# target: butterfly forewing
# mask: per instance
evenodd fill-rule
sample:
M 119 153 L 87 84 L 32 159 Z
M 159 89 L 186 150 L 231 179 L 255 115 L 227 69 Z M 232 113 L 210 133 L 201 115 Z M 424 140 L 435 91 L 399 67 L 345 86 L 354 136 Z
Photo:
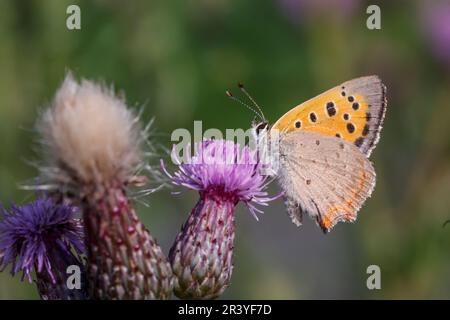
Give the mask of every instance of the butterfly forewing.
M 298 204 L 299 211 L 308 213 L 311 217 L 315 218 L 320 227 L 327 232 L 339 221 L 354 221 L 361 206 L 370 195 L 375 185 L 375 172 L 371 163 L 367 158 L 353 143 L 334 137 L 312 132 L 298 131 L 283 134 L 280 139 L 280 169 L 278 173 L 278 180 L 282 187 L 288 200 L 289 212 L 294 223 L 298 224 L 301 220 L 300 213 L 295 211 L 295 204 Z
M 378 76 L 366 76 L 345 82 L 297 106 L 285 114 L 273 125 L 272 129 L 278 130 L 283 133 L 302 131 L 319 133 L 323 135 L 338 137 L 354 144 L 368 157 L 378 141 L 386 108 L 386 90 Z

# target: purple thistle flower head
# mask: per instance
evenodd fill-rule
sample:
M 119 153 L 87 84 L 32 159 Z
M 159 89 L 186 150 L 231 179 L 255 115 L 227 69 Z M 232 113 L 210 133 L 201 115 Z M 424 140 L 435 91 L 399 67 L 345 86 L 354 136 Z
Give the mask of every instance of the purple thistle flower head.
M 23 271 L 22 281 L 25 277 L 31 282 L 31 274 L 34 269 L 37 273 L 46 272 L 49 276 L 51 281 L 55 283 L 55 272 L 66 272 L 58 269 L 65 257 L 72 256 L 72 249 L 77 255 L 84 253 L 83 236 L 83 229 L 81 223 L 75 218 L 76 208 L 69 205 L 63 204 L 57 204 L 50 198 L 43 196 L 32 203 L 19 207 L 13 205 L 9 212 L 3 209 L 4 218 L 0 223 L 0 269 L 5 269 L 8 264 L 12 264 L 11 272 L 14 276 L 17 272 Z
M 268 205 L 268 202 L 276 198 L 269 198 L 266 190 L 268 176 L 263 174 L 266 169 L 270 168 L 270 164 L 266 165 L 260 159 L 259 149 L 254 150 L 247 146 L 241 148 L 238 144 L 227 140 L 206 140 L 194 145 L 195 153 L 192 157 L 186 153 L 182 162 L 175 155 L 175 148 L 171 158 L 178 166 L 178 170 L 172 175 L 168 173 L 161 160 L 162 168 L 174 184 L 199 191 L 200 198 L 187 219 L 170 250 L 169 257 L 175 277 L 174 291 L 175 295 L 182 299 L 213 299 L 219 297 L 230 284 L 233 267 L 233 254 L 235 231 L 235 207 L 239 201 L 243 201 L 257 220 L 256 212 L 261 212 L 255 205 Z
M 195 154 L 183 163 L 173 155 L 171 156 L 177 161 L 178 169 L 172 176 L 166 169 L 161 159 L 161 166 L 174 185 L 182 186 L 199 191 L 202 196 L 207 196 L 232 201 L 235 205 L 240 201 L 244 202 L 254 217 L 258 219 L 256 213 L 262 213 L 262 211 L 256 208 L 254 204 L 267 206 L 269 201 L 275 198 L 269 198 L 265 189 L 268 184 L 267 177 L 261 174 L 262 165 L 258 159 L 258 153 L 246 146 L 242 148 L 237 144 L 228 140 L 206 140 L 195 144 Z

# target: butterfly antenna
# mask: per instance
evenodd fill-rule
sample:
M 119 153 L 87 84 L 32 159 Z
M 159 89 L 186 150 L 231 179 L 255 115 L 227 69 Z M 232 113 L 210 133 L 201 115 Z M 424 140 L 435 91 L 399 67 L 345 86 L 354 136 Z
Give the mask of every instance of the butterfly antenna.
M 256 102 L 253 98 L 248 92 L 245 88 L 243 84 L 239 82 L 238 85 L 239 89 L 244 93 L 257 109 L 259 111 L 261 119 L 264 121 L 266 121 L 266 119 L 263 112 L 262 113 L 262 109 Z
M 241 100 L 235 97 L 230 91 L 226 91 L 226 95 L 231 99 L 240 104 L 244 106 L 250 110 L 254 113 L 260 118 L 264 121 L 265 121 L 265 118 L 253 108 L 247 104 L 245 103 Z

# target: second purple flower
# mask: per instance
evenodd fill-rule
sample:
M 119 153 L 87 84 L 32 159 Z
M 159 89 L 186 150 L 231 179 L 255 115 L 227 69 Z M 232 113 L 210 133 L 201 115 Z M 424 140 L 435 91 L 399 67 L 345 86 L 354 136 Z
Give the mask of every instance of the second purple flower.
M 175 285 L 175 294 L 181 299 L 214 299 L 221 295 L 230 283 L 233 266 L 233 254 L 235 231 L 235 207 L 239 202 L 243 202 L 254 216 L 260 211 L 255 205 L 265 205 L 272 200 L 264 190 L 267 184 L 267 177 L 260 174 L 261 165 L 258 160 L 257 153 L 246 147 L 241 148 L 231 141 L 221 140 L 208 140 L 195 145 L 195 154 L 183 163 L 179 160 L 178 169 L 173 175 L 166 173 L 175 185 L 182 186 L 199 191 L 200 198 L 177 237 L 170 251 L 169 258 L 176 278 Z

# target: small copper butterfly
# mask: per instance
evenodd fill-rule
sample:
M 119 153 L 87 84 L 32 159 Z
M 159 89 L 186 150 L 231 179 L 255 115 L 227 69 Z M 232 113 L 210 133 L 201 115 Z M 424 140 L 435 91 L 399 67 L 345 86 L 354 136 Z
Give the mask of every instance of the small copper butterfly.
M 374 189 L 376 177 L 375 170 L 368 158 L 378 142 L 386 109 L 386 88 L 377 76 L 366 76 L 347 81 L 291 109 L 270 127 L 262 114 L 263 121 L 253 127 L 259 135 L 262 130 L 272 136 L 276 131 L 279 141 L 279 169 L 276 177 L 284 193 L 286 209 L 294 224 L 301 225 L 302 213 L 306 213 L 315 220 L 324 232 L 328 232 L 340 221 L 352 222 L 356 219 L 358 211 Z

